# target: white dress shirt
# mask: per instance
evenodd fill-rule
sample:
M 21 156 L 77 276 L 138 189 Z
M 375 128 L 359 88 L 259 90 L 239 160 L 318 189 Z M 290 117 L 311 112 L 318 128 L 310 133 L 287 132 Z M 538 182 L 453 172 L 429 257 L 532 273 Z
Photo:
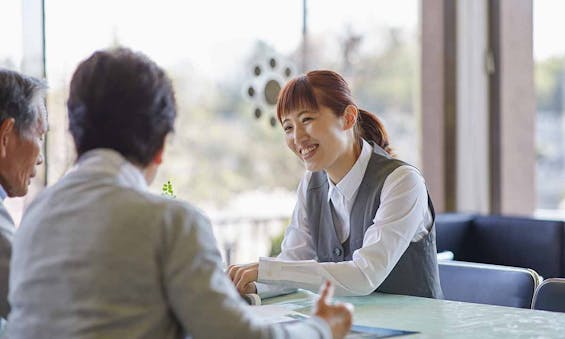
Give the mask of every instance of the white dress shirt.
M 411 242 L 419 241 L 427 235 L 433 224 L 431 213 L 428 207 L 428 196 L 424 179 L 418 170 L 412 166 L 402 165 L 393 171 L 386 179 L 381 192 L 381 202 L 371 225 L 365 233 L 362 247 L 352 253 L 352 261 L 319 263 L 309 229 L 306 208 L 306 198 L 311 172 L 307 171 L 299 184 L 297 203 L 283 241 L 281 254 L 276 258 L 260 258 L 257 289 L 259 294 L 264 297 L 283 292 L 283 289 L 300 288 L 316 291 L 324 280 L 333 281 L 336 295 L 365 295 L 374 291 L 387 277 Z M 354 165 L 338 184 L 334 185 L 328 176 L 329 187 L 328 196 L 332 203 L 336 214 L 335 226 L 338 235 L 343 243 L 349 236 L 350 228 L 350 213 L 373 150 L 371 145 L 363 140 L 362 152 Z M 268 283 L 276 286 L 270 286 L 260 283 Z
M 7 197 L 7 193 L 4 189 L 2 185 L 0 185 L 0 201 L 6 200 L 4 199 Z

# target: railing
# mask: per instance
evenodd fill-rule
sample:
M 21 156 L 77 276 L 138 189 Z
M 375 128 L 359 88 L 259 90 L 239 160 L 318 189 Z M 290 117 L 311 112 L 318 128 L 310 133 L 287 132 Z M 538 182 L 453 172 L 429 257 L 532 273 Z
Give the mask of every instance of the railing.
M 271 250 L 272 240 L 283 232 L 287 225 L 290 216 L 280 216 L 230 216 L 214 217 L 211 219 L 215 236 L 224 261 L 225 265 L 253 262 L 257 261 L 259 257 L 269 255 Z

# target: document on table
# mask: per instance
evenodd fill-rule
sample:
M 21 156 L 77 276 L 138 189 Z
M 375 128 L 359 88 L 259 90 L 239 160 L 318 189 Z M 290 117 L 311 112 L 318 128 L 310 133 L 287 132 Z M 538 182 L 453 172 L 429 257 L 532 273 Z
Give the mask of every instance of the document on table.
M 256 306 L 252 306 L 251 308 L 256 318 L 263 320 L 266 323 L 276 323 L 292 321 L 304 319 L 308 319 L 308 316 L 281 306 L 275 305 L 258 305 Z
M 252 306 L 251 309 L 256 318 L 262 319 L 265 323 L 279 323 L 307 319 L 308 316 L 285 307 L 277 305 L 261 305 L 259 306 Z M 353 325 L 350 332 L 346 337 L 346 339 L 362 338 L 385 338 L 413 334 L 417 332 L 367 326 Z

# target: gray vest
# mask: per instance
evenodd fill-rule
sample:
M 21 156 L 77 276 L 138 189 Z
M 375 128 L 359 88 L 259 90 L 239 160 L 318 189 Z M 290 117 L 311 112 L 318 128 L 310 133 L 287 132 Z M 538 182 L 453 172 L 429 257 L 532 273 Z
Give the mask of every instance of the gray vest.
M 365 232 L 372 225 L 375 214 L 380 205 L 380 196 L 383 185 L 387 176 L 400 166 L 407 164 L 399 160 L 391 158 L 386 152 L 376 145 L 372 144 L 374 151 L 371 156 L 352 208 L 350 219 L 350 236 L 343 244 L 338 240 L 334 224 L 334 211 L 328 200 L 328 194 L 329 186 L 326 173 L 322 171 L 313 173 L 307 189 L 306 208 L 310 230 L 319 262 L 339 262 L 352 260 L 352 253 L 362 247 Z M 440 287 L 435 239 L 435 224 L 429 234 L 419 241 L 411 243 L 388 276 L 376 291 L 386 293 L 436 298 L 444 298 Z M 431 200 L 428 194 L 428 205 L 431 212 L 435 223 L 435 214 Z

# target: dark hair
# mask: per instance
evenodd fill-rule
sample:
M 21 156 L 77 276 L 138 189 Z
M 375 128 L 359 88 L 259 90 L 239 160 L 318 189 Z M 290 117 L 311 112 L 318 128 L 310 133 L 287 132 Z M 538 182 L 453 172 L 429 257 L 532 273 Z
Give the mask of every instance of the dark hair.
M 348 85 L 342 76 L 333 71 L 325 70 L 315 70 L 291 79 L 283 88 L 279 94 L 277 105 L 277 115 L 279 122 L 282 122 L 282 117 L 290 112 L 306 109 L 311 110 L 319 110 L 320 106 L 324 106 L 332 110 L 336 116 L 343 116 L 346 106 L 351 105 L 356 106 L 353 101 L 351 92 Z M 373 114 L 359 108 L 359 112 L 355 129 L 356 136 L 368 141 L 372 141 L 391 155 L 394 155 L 389 143 L 390 143 L 388 134 L 379 118 Z
M 42 112 L 36 108 L 34 101 L 39 94 L 43 99 L 47 86 L 43 81 L 14 71 L 0 68 L 0 125 L 7 119 L 13 118 L 15 122 L 15 127 L 19 135 L 24 135 L 29 132 L 38 120 L 38 116 Z
M 126 48 L 116 48 L 96 52 L 80 64 L 72 77 L 68 102 L 69 126 L 75 145 L 78 157 L 89 150 L 100 148 L 108 148 L 117 151 L 130 161 L 138 165 L 147 166 L 162 147 L 167 134 L 173 131 L 176 114 L 176 105 L 172 83 L 161 68 L 146 56 Z

